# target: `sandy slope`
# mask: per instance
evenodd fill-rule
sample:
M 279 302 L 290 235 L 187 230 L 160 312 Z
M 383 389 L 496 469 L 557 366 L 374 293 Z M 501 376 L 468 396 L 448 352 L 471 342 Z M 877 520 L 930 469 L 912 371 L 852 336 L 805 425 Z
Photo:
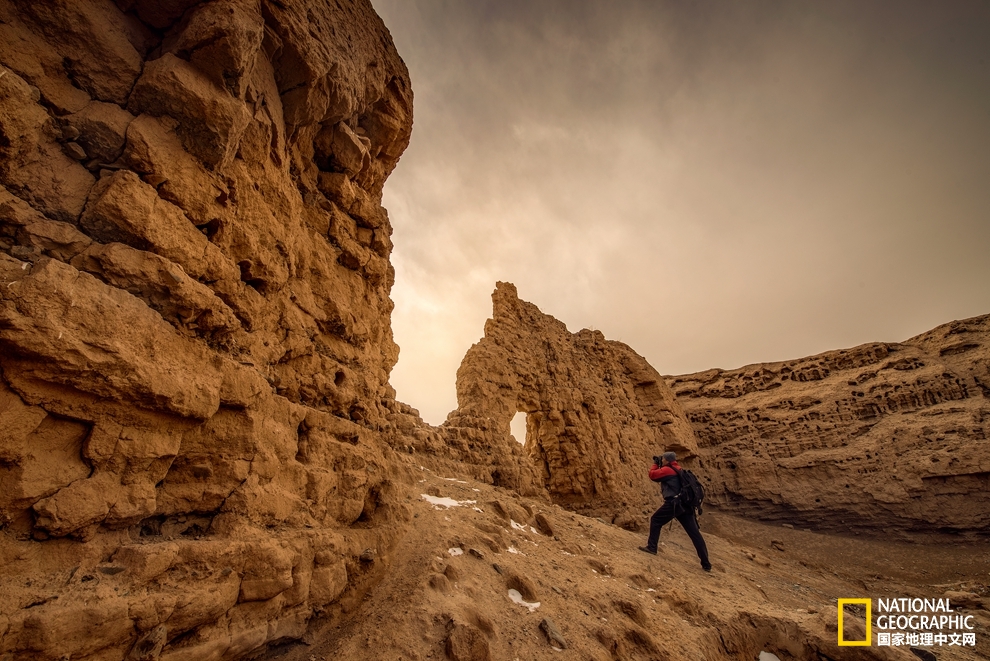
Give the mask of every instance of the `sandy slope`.
M 705 513 L 702 522 L 715 570 L 703 572 L 689 540 L 677 524 L 663 531 L 661 553 L 655 558 L 636 550 L 644 536 L 454 474 L 411 466 L 413 477 L 406 480 L 407 530 L 395 549 L 385 556 L 368 554 L 368 560 L 388 569 L 379 583 L 351 595 L 312 628 L 308 645 L 293 645 L 269 652 L 265 658 L 285 660 L 358 659 L 404 660 L 453 659 L 755 659 L 763 649 L 786 659 L 916 659 L 906 648 L 836 646 L 836 598 L 941 595 L 948 590 L 967 590 L 988 597 L 989 546 L 894 544 L 878 540 L 837 537 L 750 522 L 714 512 Z M 934 648 L 938 659 L 977 659 L 990 657 L 990 612 L 976 609 L 978 648 Z M 540 625 L 545 618 L 552 620 L 567 647 L 556 651 Z M 511 601 L 508 590 L 516 588 L 525 602 L 541 604 L 533 610 Z M 431 504 L 425 496 L 450 498 L 463 504 L 451 507 Z M 847 638 L 855 636 L 847 620 Z

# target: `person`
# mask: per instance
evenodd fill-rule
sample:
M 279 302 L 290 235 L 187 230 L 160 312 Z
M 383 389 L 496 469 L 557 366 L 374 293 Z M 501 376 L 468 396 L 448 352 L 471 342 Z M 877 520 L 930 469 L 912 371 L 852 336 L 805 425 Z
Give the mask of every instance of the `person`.
M 646 546 L 639 547 L 639 550 L 652 554 L 657 554 L 660 533 L 663 526 L 675 518 L 679 521 L 694 545 L 704 570 L 711 571 L 711 566 L 705 541 L 701 534 L 693 507 L 686 507 L 679 502 L 678 496 L 681 488 L 680 467 L 676 460 L 676 453 L 667 451 L 659 458 L 655 457 L 653 466 L 649 471 L 649 476 L 652 481 L 660 483 L 664 504 L 651 516 L 649 537 Z

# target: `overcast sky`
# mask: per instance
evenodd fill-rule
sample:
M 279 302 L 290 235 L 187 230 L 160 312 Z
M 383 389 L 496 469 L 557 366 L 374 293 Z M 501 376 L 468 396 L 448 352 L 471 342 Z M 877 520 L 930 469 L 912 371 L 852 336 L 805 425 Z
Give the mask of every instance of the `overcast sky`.
M 514 282 L 521 296 L 567 324 L 572 333 L 587 326 L 632 346 L 665 375 L 793 358 L 878 340 L 899 341 L 949 321 L 990 311 L 990 2 L 836 2 L 650 2 L 373 0 L 410 71 L 415 98 L 412 141 L 385 187 L 384 201 L 394 226 L 393 332 L 402 352 L 391 379 L 400 399 L 418 408 L 426 420 L 438 425 L 455 405 L 454 374 L 466 350 L 482 337 L 496 280 Z

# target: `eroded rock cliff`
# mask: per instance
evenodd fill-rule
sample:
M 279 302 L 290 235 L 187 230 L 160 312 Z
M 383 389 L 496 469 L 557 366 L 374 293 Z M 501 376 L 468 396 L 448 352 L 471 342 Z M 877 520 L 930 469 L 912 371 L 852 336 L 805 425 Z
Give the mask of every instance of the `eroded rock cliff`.
M 493 317 L 486 322 L 484 338 L 468 351 L 457 373 L 458 409 L 450 414 L 441 429 L 448 451 L 458 460 L 480 467 L 493 484 L 511 488 L 525 495 L 546 495 L 561 505 L 635 529 L 643 523 L 643 513 L 657 507 L 657 489 L 644 475 L 652 456 L 671 448 L 688 458 L 696 453 L 696 440 L 684 413 L 659 373 L 625 343 L 606 340 L 600 331 L 584 330 L 571 334 L 564 324 L 520 299 L 513 284 L 498 283 L 493 296 Z M 510 435 L 510 423 L 517 412 L 526 413 L 526 437 L 524 446 Z
M 915 531 L 986 535 L 990 523 L 990 315 L 946 324 L 902 343 L 874 343 L 790 361 L 753 365 L 730 371 L 716 370 L 666 378 L 698 434 L 701 463 L 714 476 L 711 500 L 731 509 L 756 516 L 805 524 L 819 530 L 887 534 Z
M 391 392 L 387 376 L 398 355 L 390 333 L 390 223 L 380 203 L 382 186 L 408 142 L 413 116 L 408 72 L 367 0 L 329 2 L 238 0 L 0 2 L 0 555 L 0 657 L 7 659 L 233 658 L 271 641 L 302 636 L 308 618 L 369 575 L 376 548 L 389 545 L 397 512 L 389 503 L 390 471 L 378 433 Z
M 970 531 L 986 526 L 986 480 L 987 319 L 971 320 L 910 341 L 779 365 L 757 375 L 714 372 L 674 380 L 678 401 L 660 375 L 630 348 L 589 330 L 574 334 L 500 282 L 484 339 L 469 351 L 458 373 L 458 408 L 439 429 L 424 424 L 387 384 L 397 353 L 390 331 L 390 223 L 380 203 L 382 186 L 408 142 L 413 116 L 408 73 L 367 0 L 20 1 L 0 0 L 0 567 L 0 660 L 238 659 L 273 643 L 300 639 L 319 613 L 353 612 L 386 567 L 410 520 L 418 521 L 409 575 L 441 593 L 484 585 L 508 562 L 440 573 L 420 560 L 475 540 L 471 562 L 515 548 L 514 534 L 545 536 L 546 562 L 570 581 L 569 555 L 592 581 L 610 576 L 587 519 L 539 511 L 548 501 L 634 529 L 658 500 L 642 469 L 650 456 L 668 447 L 705 462 L 716 501 L 765 513 L 864 513 L 857 496 L 899 524 Z M 607 606 L 594 594 L 573 603 L 603 616 L 621 612 L 637 623 L 593 633 L 595 653 L 654 659 L 657 649 L 646 629 L 678 633 L 627 600 Z M 423 503 L 454 483 L 487 520 L 458 525 Z M 446 601 L 430 604 L 432 622 L 404 619 L 432 655 L 454 621 Z M 751 652 L 774 638 L 780 612 L 770 609 L 760 639 L 710 648 L 713 655 Z M 372 636 L 395 631 L 369 618 L 339 642 L 364 655 Z M 613 551 L 632 567 L 642 563 L 630 534 L 607 527 Z M 423 452 L 451 472 L 410 480 Z M 510 419 L 520 410 L 528 415 L 525 446 L 509 436 Z M 710 623 L 709 613 L 673 594 L 678 614 Z M 395 613 L 396 593 L 388 593 L 370 611 Z M 909 471 L 889 457 L 888 437 L 900 458 L 918 459 Z M 805 623 L 819 640 L 825 640 L 829 623 Z M 626 573 L 644 594 L 653 581 L 630 571 Z M 766 480 L 736 479 L 740 466 Z M 825 392 L 835 393 L 836 413 L 829 412 Z M 478 488 L 452 476 L 477 476 Z M 513 575 L 505 587 L 526 585 Z

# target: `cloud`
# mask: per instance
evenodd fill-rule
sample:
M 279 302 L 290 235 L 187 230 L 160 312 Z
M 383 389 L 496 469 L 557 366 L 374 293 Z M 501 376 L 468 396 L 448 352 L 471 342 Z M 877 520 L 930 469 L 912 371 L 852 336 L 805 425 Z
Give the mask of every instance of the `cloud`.
M 402 353 L 391 378 L 400 396 L 436 424 L 454 407 L 454 375 L 465 350 L 481 337 L 495 280 L 514 281 L 523 297 L 565 322 L 572 331 L 591 326 L 629 344 L 667 374 L 796 357 L 873 340 L 899 340 L 952 319 L 990 312 L 990 191 L 990 66 L 985 52 L 990 10 L 981 3 L 849 3 L 469 2 L 374 1 L 409 67 L 416 96 L 413 141 L 384 189 L 395 232 L 394 333 Z

